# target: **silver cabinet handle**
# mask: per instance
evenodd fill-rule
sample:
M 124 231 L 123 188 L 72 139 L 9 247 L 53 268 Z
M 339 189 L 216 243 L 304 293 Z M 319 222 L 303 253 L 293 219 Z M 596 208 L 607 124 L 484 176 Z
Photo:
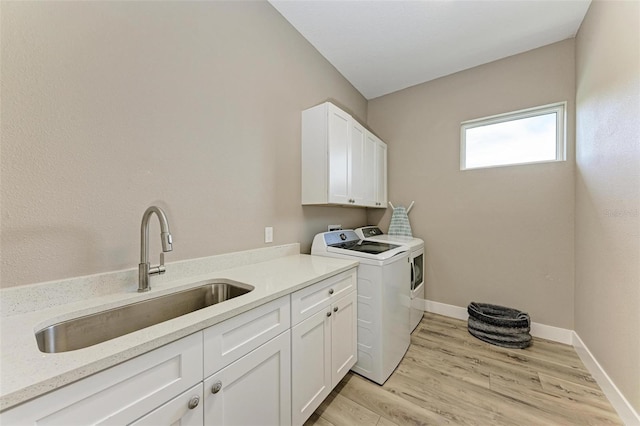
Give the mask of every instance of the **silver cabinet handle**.
M 333 308 L 333 312 L 337 312 L 339 308 L 337 306 Z
M 329 293 L 331 296 L 334 292 L 334 290 L 333 289 L 329 289 Z
M 216 394 L 221 390 L 222 386 L 222 382 L 220 381 L 216 381 L 213 385 L 211 391 L 214 394 Z
M 328 317 L 330 317 L 332 315 L 331 312 L 327 312 L 326 315 Z
M 188 408 L 190 409 L 194 409 L 199 405 L 200 397 L 196 395 L 191 398 L 188 403 Z

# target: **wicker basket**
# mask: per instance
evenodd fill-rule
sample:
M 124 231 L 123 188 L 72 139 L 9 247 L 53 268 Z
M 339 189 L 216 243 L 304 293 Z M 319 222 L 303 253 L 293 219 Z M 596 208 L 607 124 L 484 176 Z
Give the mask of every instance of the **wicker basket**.
M 467 310 L 469 315 L 468 326 L 469 332 L 475 337 L 488 343 L 503 347 L 512 348 L 526 348 L 531 344 L 530 325 L 530 318 L 528 314 L 511 308 L 491 304 L 471 302 L 468 306 Z

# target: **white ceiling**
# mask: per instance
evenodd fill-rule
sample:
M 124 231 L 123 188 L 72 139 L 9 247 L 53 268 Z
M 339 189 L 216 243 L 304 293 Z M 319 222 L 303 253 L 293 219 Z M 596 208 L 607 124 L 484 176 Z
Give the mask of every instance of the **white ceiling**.
M 395 91 L 499 59 L 569 38 L 574 37 L 585 15 L 591 0 L 480 0 L 471 1 L 451 0 L 297 0 L 268 0 L 272 5 L 347 79 L 369 100 Z

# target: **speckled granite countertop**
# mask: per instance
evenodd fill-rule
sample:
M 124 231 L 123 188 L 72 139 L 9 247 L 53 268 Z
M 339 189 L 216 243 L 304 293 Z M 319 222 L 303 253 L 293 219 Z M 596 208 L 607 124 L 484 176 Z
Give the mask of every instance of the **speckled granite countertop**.
M 183 276 L 166 279 L 160 285 L 152 279 L 152 291 L 142 294 L 137 293 L 137 270 L 110 273 L 113 279 L 119 279 L 125 285 L 112 292 L 65 303 L 64 297 L 59 296 L 54 304 L 40 299 L 50 293 L 77 294 L 72 287 L 84 284 L 81 277 L 59 284 L 60 288 L 73 281 L 67 290 L 54 291 L 56 283 L 48 283 L 1 291 L 0 296 L 3 300 L 0 330 L 0 411 L 4 410 L 137 356 L 314 283 L 357 266 L 357 262 L 317 256 L 290 254 L 300 247 L 295 244 L 271 249 L 262 249 L 225 256 L 225 261 L 204 262 L 195 260 L 201 263 Z M 196 286 L 200 282 L 213 278 L 223 278 L 250 284 L 256 289 L 240 297 L 83 349 L 55 354 L 46 354 L 39 351 L 34 335 L 36 331 L 61 321 Z M 105 279 L 103 275 L 84 278 L 88 286 Z M 173 269 L 189 268 L 189 260 Z M 212 272 L 204 272 L 207 263 L 211 266 Z M 266 250 L 281 250 L 275 256 Z M 168 271 L 173 267 L 167 264 Z M 68 299 L 77 299 L 76 295 Z

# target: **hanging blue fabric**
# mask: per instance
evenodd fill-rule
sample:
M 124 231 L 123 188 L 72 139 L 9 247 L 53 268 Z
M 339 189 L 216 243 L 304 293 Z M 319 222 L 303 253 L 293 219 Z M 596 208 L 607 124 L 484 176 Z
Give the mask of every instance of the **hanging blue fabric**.
M 408 216 L 407 208 L 406 210 L 404 206 L 393 206 L 393 212 L 389 229 L 388 233 L 389 235 L 402 236 L 412 237 L 412 232 Z

